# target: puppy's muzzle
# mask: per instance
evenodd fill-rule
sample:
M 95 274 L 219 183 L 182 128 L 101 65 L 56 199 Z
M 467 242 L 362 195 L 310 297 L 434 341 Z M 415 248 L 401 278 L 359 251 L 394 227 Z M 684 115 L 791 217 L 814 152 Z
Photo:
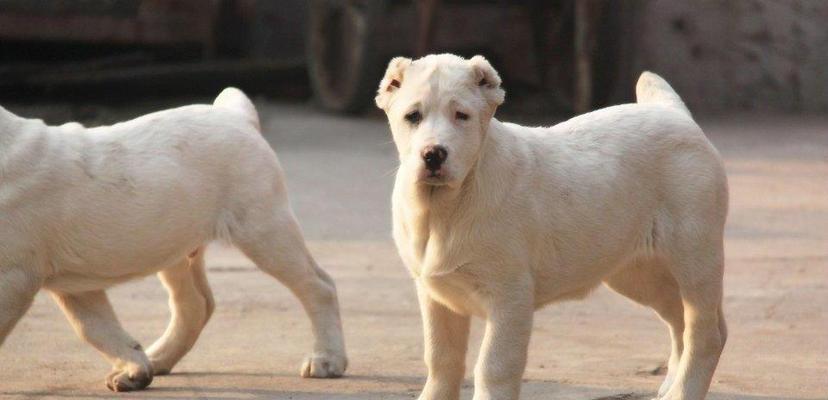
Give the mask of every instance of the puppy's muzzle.
M 422 151 L 421 155 L 425 165 L 425 168 L 430 172 L 430 176 L 434 177 L 439 176 L 440 169 L 446 160 L 448 153 L 445 147 L 438 145 L 431 145 L 425 147 Z

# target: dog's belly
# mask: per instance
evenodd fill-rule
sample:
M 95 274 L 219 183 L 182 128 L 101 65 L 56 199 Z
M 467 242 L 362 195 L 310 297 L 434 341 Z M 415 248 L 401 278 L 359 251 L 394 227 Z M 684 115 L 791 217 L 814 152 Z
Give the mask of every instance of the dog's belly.
M 588 296 L 601 282 L 601 278 L 594 278 L 578 284 L 561 285 L 556 282 L 543 281 L 539 280 L 535 280 L 535 307 L 539 308 L 552 303 L 568 300 L 579 300 Z
M 111 232 L 109 237 L 96 241 L 91 240 L 80 242 L 72 241 L 53 248 L 48 257 L 52 272 L 45 282 L 46 288 L 67 292 L 73 292 L 104 289 L 120 283 L 149 275 L 182 262 L 187 262 L 187 256 L 210 239 L 201 235 L 184 235 L 178 236 L 156 235 L 152 236 L 133 231 L 123 236 Z
M 99 290 L 103 290 L 124 282 L 144 277 L 171 266 L 163 266 L 143 269 L 136 272 L 123 274 L 116 276 L 102 276 L 83 274 L 71 271 L 66 271 L 60 272 L 47 279 L 44 283 L 44 288 L 61 293 L 78 293 Z
M 542 262 L 532 267 L 532 275 L 534 287 L 535 301 L 537 307 L 560 301 L 582 299 L 589 295 L 591 291 L 601 284 L 604 279 L 637 257 L 647 255 L 634 245 L 635 240 L 628 243 L 618 243 L 614 246 L 605 247 L 600 250 L 595 247 L 591 253 L 574 255 L 567 254 L 563 258 L 570 261 L 562 261 L 560 253 L 557 257 L 550 256 L 551 261 Z M 601 243 L 605 244 L 611 242 L 607 240 Z

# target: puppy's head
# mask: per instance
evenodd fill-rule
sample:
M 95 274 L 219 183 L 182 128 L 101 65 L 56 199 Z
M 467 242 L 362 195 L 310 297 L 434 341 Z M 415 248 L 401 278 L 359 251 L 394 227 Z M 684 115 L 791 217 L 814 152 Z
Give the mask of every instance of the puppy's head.
M 386 112 L 401 162 L 401 172 L 420 184 L 459 186 L 478 160 L 489 123 L 498 105 L 503 103 L 505 92 L 500 88 L 501 80 L 497 73 L 485 58 L 477 56 L 467 60 L 451 54 L 428 55 L 415 61 L 400 56 L 391 60 L 375 99 L 377 106 Z

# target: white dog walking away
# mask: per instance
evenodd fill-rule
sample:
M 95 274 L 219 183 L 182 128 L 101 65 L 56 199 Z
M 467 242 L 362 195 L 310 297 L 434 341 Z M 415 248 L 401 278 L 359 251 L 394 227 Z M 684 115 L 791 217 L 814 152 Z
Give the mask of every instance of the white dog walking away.
M 417 59 L 395 58 L 390 62 L 375 101 L 386 112 L 401 161 L 392 198 L 395 241 L 401 257 L 416 281 L 423 321 L 428 380 L 419 399 L 457 399 L 462 382 L 470 315 L 484 318 L 487 326 L 474 373 L 476 399 L 518 399 L 535 309 L 552 302 L 584 297 L 601 282 L 634 301 L 651 307 L 668 326 L 673 341 L 668 374 L 657 395 L 663 400 L 700 400 L 705 397 L 727 336 L 722 310 L 723 234 L 728 202 L 727 182 L 721 159 L 672 88 L 656 74 L 644 72 L 636 87 L 637 102 L 594 111 L 549 128 L 531 128 L 498 121 L 492 117 L 504 98 L 498 74 L 482 56 L 465 59 L 447 53 Z
M 226 88 L 211 105 L 193 105 L 154 113 L 116 125 L 88 129 L 77 123 L 49 127 L 39 120 L 21 118 L 0 107 L 0 345 L 42 287 L 51 293 L 80 336 L 103 354 L 114 366 L 105 383 L 114 391 L 139 390 L 149 385 L 154 375 L 167 373 L 190 350 L 213 311 L 214 303 L 204 270 L 203 247 L 215 238 L 233 242 L 264 271 L 280 280 L 298 297 L 311 320 L 315 340 L 312 354 L 305 361 L 300 374 L 307 377 L 334 377 L 342 375 L 347 366 L 335 284 L 311 257 L 290 207 L 281 167 L 272 149 L 260 134 L 258 115 L 251 101 L 238 89 Z M 112 285 L 156 272 L 169 293 L 172 318 L 165 334 L 145 351 L 119 324 L 104 290 Z

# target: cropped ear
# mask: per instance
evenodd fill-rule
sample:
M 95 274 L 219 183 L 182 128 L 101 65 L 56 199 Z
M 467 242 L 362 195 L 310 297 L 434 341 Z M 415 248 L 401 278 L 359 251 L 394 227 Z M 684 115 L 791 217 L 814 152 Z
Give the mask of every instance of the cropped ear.
M 395 57 L 390 62 L 385 73 L 384 77 L 380 83 L 375 102 L 380 109 L 387 110 L 393 95 L 401 86 L 403 79 L 404 72 L 412 62 L 411 59 L 403 57 Z
M 504 102 L 505 92 L 501 87 L 501 80 L 498 74 L 488 61 L 482 56 L 476 55 L 468 61 L 472 68 L 474 81 L 477 86 L 480 87 L 482 93 L 489 103 L 491 105 L 495 107 L 500 105 Z

